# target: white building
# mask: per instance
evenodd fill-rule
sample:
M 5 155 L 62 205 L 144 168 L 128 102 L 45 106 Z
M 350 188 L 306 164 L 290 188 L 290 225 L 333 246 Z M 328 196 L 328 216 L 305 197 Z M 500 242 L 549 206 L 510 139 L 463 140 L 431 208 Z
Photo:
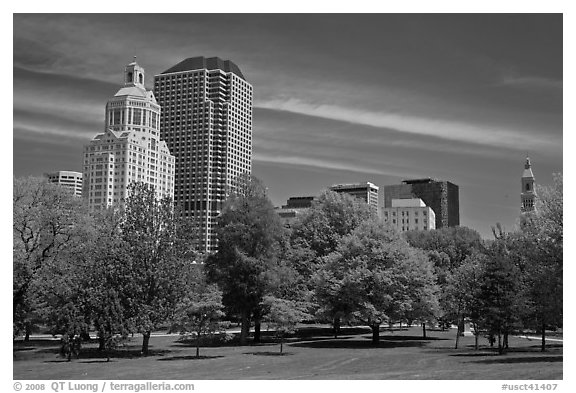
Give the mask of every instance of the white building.
M 106 105 L 105 125 L 103 133 L 96 135 L 90 143 L 84 146 L 84 164 L 83 168 L 84 180 L 83 196 L 87 199 L 90 207 L 98 209 L 120 204 L 127 197 L 129 184 L 134 181 L 143 182 L 154 186 L 158 198 L 166 196 L 173 198 L 175 159 L 168 149 L 165 142 L 160 139 L 159 125 L 161 108 L 157 103 L 153 93 L 144 89 L 145 73 L 143 68 L 134 61 L 125 68 L 124 85 Z
M 370 182 L 363 182 L 361 183 L 341 184 L 337 184 L 330 187 L 330 190 L 339 193 L 345 193 L 355 197 L 362 200 L 368 204 L 378 210 L 379 200 L 379 187 L 374 184 Z
M 45 173 L 44 175 L 48 180 L 49 182 L 54 183 L 72 190 L 76 196 L 82 196 L 83 178 L 83 174 L 79 172 L 71 171 L 58 171 L 56 172 Z
M 389 223 L 399 231 L 420 230 L 428 230 L 435 229 L 435 212 L 429 207 L 419 198 L 415 198 L 411 199 L 392 199 L 392 207 L 382 208 L 382 217 L 384 221 Z
M 251 173 L 252 144 L 252 106 L 253 90 L 238 67 L 231 61 L 218 58 L 195 57 L 186 59 L 156 76 L 154 92 L 162 109 L 160 129 L 162 138 L 176 158 L 175 187 L 174 201 L 182 210 L 184 215 L 193 219 L 199 229 L 198 248 L 201 252 L 213 252 L 217 250 L 217 236 L 215 231 L 219 214 L 226 198 L 234 188 L 234 182 L 241 175 Z

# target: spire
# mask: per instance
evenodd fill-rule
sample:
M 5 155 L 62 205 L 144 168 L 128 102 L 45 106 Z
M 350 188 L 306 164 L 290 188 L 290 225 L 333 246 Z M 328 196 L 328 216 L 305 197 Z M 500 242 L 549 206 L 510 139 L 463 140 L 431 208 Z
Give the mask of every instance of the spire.
M 523 178 L 534 178 L 533 172 L 532 172 L 530 159 L 527 155 L 525 165 L 525 169 L 523 173 Z
M 533 211 L 535 204 L 535 191 L 534 193 L 535 180 L 533 172 L 532 172 L 530 159 L 527 155 L 525 163 L 525 168 L 522 176 L 521 183 L 521 211 L 524 212 Z

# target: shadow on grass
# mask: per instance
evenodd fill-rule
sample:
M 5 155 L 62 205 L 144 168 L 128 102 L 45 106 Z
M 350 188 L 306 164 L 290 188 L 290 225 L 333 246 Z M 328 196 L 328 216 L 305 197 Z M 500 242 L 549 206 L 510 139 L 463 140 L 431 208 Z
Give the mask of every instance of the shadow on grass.
M 520 357 L 512 357 L 500 356 L 495 359 L 489 359 L 476 361 L 475 363 L 490 364 L 505 364 L 528 363 L 537 363 L 542 362 L 546 363 L 559 362 L 563 362 L 563 356 L 542 356 Z
M 405 339 L 397 338 L 389 339 L 388 337 L 384 338 L 381 338 L 379 344 L 374 345 L 369 337 L 365 337 L 367 338 L 362 340 L 356 339 L 350 339 L 342 340 L 338 339 L 292 343 L 289 346 L 320 349 L 321 348 L 348 349 L 386 348 L 409 347 L 421 347 L 427 344 L 428 340 L 411 338 Z
M 161 358 L 156 360 L 161 361 L 168 361 L 187 360 L 201 360 L 210 359 L 221 358 L 225 356 L 201 356 L 197 357 L 194 355 L 187 355 L 185 356 L 174 356 L 166 358 Z
M 250 352 L 242 353 L 247 355 L 264 356 L 285 356 L 294 355 L 293 353 L 287 352 L 279 353 L 281 352 L 271 352 L 268 351 L 264 352 Z

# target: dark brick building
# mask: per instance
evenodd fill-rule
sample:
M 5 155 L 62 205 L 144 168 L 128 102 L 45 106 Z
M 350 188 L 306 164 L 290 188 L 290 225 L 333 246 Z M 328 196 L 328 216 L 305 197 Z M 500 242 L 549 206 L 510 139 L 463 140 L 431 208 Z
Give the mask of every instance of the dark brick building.
M 425 204 L 431 208 L 436 215 L 436 229 L 444 227 L 460 226 L 459 215 L 459 189 L 457 185 L 447 181 L 441 181 L 429 178 L 424 179 L 404 180 L 403 184 L 384 186 L 384 207 L 392 207 L 392 199 L 400 199 L 419 198 L 423 200 Z

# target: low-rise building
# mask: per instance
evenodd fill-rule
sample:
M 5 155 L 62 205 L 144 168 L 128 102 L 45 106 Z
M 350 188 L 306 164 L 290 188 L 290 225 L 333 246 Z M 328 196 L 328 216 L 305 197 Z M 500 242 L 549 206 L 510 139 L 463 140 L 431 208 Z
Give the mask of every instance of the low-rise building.
M 76 196 L 82 196 L 83 174 L 79 172 L 71 171 L 57 171 L 55 172 L 46 173 L 43 175 L 47 178 L 49 182 L 57 184 L 63 187 L 71 189 Z
M 382 216 L 383 220 L 402 232 L 412 230 L 428 230 L 435 229 L 436 216 L 432 208 L 428 207 L 420 198 L 412 198 L 410 199 L 391 199 L 391 207 L 386 207 L 382 209 Z

